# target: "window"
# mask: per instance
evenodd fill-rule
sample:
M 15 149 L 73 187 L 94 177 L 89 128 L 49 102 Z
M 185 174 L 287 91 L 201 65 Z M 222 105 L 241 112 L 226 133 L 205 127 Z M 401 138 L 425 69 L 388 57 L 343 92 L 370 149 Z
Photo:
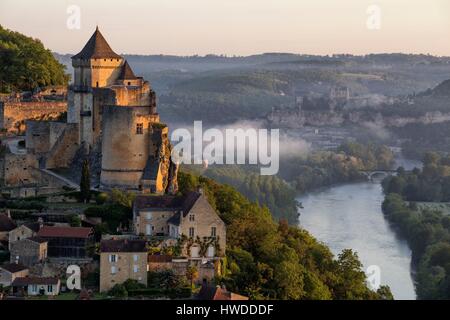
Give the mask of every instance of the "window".
M 113 266 L 111 268 L 111 274 L 116 274 L 117 272 L 116 268 L 117 267 Z
M 48 285 L 47 287 L 47 291 L 48 293 L 52 293 L 53 291 L 53 286 L 52 285 Z
M 139 256 L 135 254 L 133 257 L 133 259 L 136 263 L 139 259 Z
M 96 87 L 99 87 L 99 82 L 97 81 L 96 83 Z
M 117 260 L 117 256 L 115 255 L 111 255 L 110 254 L 109 259 L 111 263 L 115 263 Z
M 139 266 L 138 265 L 134 265 L 133 268 L 133 272 L 135 273 L 139 272 Z
M 194 228 L 192 227 L 190 228 L 189 229 L 189 237 L 194 237 L 195 233 Z
M 37 289 L 37 285 L 32 285 L 32 289 L 31 287 L 32 292 L 37 292 L 38 288 Z
M 152 213 L 150 212 L 149 211 L 146 215 L 146 219 L 148 220 L 152 220 Z
M 152 234 L 151 229 L 151 225 L 147 224 L 146 227 L 146 235 L 151 235 Z
M 189 214 L 189 221 L 193 221 L 191 222 L 195 221 L 195 215 L 191 214 L 190 216 Z
M 131 82 L 128 82 L 128 86 L 132 85 L 131 84 Z
M 138 123 L 136 126 L 136 134 L 143 134 L 143 123 Z
M 211 237 L 216 237 L 216 227 L 211 227 Z

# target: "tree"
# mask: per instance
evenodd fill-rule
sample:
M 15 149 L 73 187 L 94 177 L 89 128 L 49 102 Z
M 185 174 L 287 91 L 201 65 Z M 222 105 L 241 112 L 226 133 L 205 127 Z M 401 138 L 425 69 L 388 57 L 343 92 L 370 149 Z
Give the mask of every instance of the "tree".
M 189 266 L 186 271 L 186 277 L 190 282 L 192 288 L 193 286 L 194 281 L 198 278 L 199 274 L 198 269 L 194 266 Z
M 89 163 L 87 159 L 86 158 L 83 162 L 81 179 L 80 184 L 80 189 L 81 199 L 84 203 L 88 203 L 91 197 L 90 184 L 90 176 Z

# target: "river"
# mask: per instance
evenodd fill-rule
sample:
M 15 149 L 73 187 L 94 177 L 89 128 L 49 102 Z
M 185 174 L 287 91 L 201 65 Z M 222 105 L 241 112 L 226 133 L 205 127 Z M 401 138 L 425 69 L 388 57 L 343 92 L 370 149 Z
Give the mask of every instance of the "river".
M 350 248 L 356 251 L 365 268 L 374 265 L 379 267 L 381 284 L 389 285 L 396 300 L 410 300 L 416 298 L 411 272 L 411 252 L 405 240 L 399 239 L 383 216 L 381 205 L 384 198 L 380 182 L 364 182 L 358 183 L 335 186 L 301 196 L 296 199 L 302 203 L 304 208 L 300 210 L 300 225 L 318 239 L 330 247 L 331 251 L 336 255 L 344 249 Z M 397 165 L 403 165 L 406 169 L 410 169 L 417 163 L 405 160 L 398 160 Z

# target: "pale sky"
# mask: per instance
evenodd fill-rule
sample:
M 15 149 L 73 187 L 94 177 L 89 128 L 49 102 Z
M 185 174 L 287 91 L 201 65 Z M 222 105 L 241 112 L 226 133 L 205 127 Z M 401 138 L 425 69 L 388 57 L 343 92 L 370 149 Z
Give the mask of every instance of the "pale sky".
M 59 53 L 77 53 L 93 33 L 96 23 L 116 53 L 194 55 L 214 54 L 247 55 L 268 52 L 285 52 L 305 54 L 322 54 L 345 53 L 359 54 L 389 52 L 420 53 L 450 56 L 450 0 L 445 0 L 94 0 L 0 0 L 0 24 L 7 28 L 41 39 L 48 48 Z M 66 9 L 71 5 L 77 5 L 80 9 L 81 29 L 71 29 L 67 27 L 68 14 Z M 371 5 L 377 5 L 381 10 L 380 29 L 371 30 L 367 26 L 369 15 L 367 11 Z

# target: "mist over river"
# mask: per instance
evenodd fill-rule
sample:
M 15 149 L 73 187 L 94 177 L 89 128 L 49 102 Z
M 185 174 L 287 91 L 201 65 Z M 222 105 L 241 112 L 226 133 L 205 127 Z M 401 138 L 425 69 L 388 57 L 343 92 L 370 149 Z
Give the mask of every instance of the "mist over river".
M 381 284 L 389 285 L 395 299 L 416 299 L 411 272 L 411 252 L 405 240 L 399 239 L 382 215 L 381 206 L 384 198 L 380 182 L 362 182 L 335 186 L 306 194 L 297 198 L 303 205 L 304 209 L 300 209 L 300 225 L 307 230 L 320 241 L 324 242 L 332 251 L 336 255 L 346 248 L 350 248 L 356 251 L 365 268 L 371 265 L 378 265 L 381 271 Z M 408 160 L 398 159 L 396 165 L 402 165 L 408 170 L 420 164 Z

